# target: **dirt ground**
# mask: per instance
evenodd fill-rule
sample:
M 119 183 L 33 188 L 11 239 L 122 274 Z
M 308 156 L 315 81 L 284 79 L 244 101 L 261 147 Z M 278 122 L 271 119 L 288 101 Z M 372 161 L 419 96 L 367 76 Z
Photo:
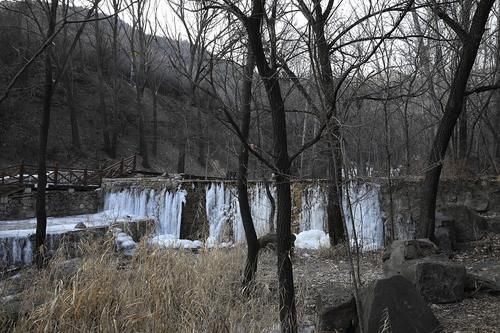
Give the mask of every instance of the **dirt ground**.
M 322 307 L 339 303 L 349 297 L 352 292 L 352 287 L 350 275 L 350 265 L 344 248 L 338 248 L 325 251 L 317 251 L 297 250 L 294 259 L 294 277 L 299 304 L 297 304 L 299 319 L 301 323 L 302 331 L 306 332 L 313 328 L 316 320 L 316 313 Z M 447 304 L 431 304 L 431 308 L 442 325 L 445 332 L 478 332 L 485 333 L 500 332 L 500 295 L 495 295 L 482 291 L 467 295 L 462 302 Z M 450 260 L 462 263 L 469 269 L 480 263 L 486 263 L 500 265 L 500 235 L 489 235 L 482 240 L 469 244 L 451 256 Z M 382 266 L 382 251 L 360 254 L 360 275 L 364 284 L 383 277 Z M 272 289 L 277 288 L 276 281 L 276 259 L 273 253 L 269 252 L 261 255 L 259 266 L 259 280 Z

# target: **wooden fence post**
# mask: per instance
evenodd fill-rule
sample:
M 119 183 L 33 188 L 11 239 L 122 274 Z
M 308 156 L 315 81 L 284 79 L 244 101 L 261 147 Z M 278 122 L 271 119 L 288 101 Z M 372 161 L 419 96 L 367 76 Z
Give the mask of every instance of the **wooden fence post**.
M 124 172 L 124 160 L 125 159 L 121 158 L 120 165 L 120 176 L 123 176 Z
M 58 162 L 55 163 L 54 174 L 54 186 L 56 186 L 58 182 Z
M 100 163 L 98 170 L 98 179 L 99 187 L 103 186 L 102 185 L 102 182 L 104 171 L 103 172 L 104 166 L 101 164 Z
M 85 186 L 87 186 L 87 182 L 88 174 L 87 166 L 86 165 L 84 169 L 83 180 L 83 186 L 87 187 Z
M 19 169 L 19 183 L 22 184 L 23 184 L 24 180 L 24 161 L 21 161 L 21 163 Z

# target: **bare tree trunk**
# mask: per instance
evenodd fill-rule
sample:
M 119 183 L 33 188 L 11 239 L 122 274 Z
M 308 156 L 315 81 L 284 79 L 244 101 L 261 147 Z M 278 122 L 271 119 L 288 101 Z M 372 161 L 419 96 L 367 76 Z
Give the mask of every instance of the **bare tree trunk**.
M 458 131 L 459 135 L 458 140 L 458 158 L 464 163 L 467 157 L 468 135 L 468 119 L 467 104 L 467 100 L 464 96 L 463 109 L 459 117 L 459 126 Z M 461 2 L 462 7 L 461 14 L 461 23 L 464 28 L 468 31 L 470 23 L 470 17 L 472 9 L 472 0 L 465 0 Z
M 266 191 L 266 194 L 270 203 L 271 207 L 271 211 L 269 217 L 269 227 L 270 233 L 274 233 L 275 231 L 274 223 L 274 219 L 276 211 L 276 204 L 273 196 L 270 190 L 269 183 L 266 178 L 265 180 L 264 178 L 264 183 Z
M 78 115 L 76 109 L 74 98 L 74 87 L 72 71 L 73 72 L 72 62 L 70 59 L 68 69 L 64 74 L 65 82 L 66 80 L 65 87 L 65 95 L 67 103 L 70 113 L 71 135 L 72 139 L 72 146 L 77 150 L 81 150 L 81 145 L 79 131 L 78 119 Z
M 242 142 L 239 157 L 238 195 L 241 216 L 247 242 L 247 256 L 243 279 L 243 287 L 246 291 L 253 281 L 257 270 L 259 247 L 258 241 L 251 214 L 248 197 L 248 188 L 247 184 L 248 178 L 248 169 L 249 153 L 245 142 Z M 242 121 L 241 130 L 242 136 L 242 140 L 248 141 L 250 128 L 251 112 L 251 95 L 253 74 L 253 70 L 255 66 L 254 58 L 249 46 L 247 53 L 247 59 L 244 72 L 244 78 L 242 88 L 242 99 L 241 103 Z
M 341 211 L 342 193 L 338 190 L 342 188 L 342 152 L 340 143 L 341 137 L 341 133 L 340 122 L 338 118 L 335 96 L 333 94 L 334 88 L 333 73 L 331 68 L 330 53 L 329 47 L 326 40 L 325 31 L 326 18 L 323 14 L 320 1 L 316 1 L 314 9 L 315 19 L 312 25 L 315 37 L 320 71 L 320 82 L 323 93 L 325 97 L 326 105 L 332 113 L 332 120 L 329 125 L 328 132 L 328 143 L 330 148 L 329 155 L 329 161 L 330 169 L 328 185 L 328 230 L 331 244 L 336 245 L 346 240 L 345 236 Z
M 290 178 L 290 159 L 288 153 L 285 106 L 282 98 L 279 78 L 275 67 L 270 67 L 265 55 L 262 40 L 261 28 L 264 10 L 263 3 L 259 0 L 252 0 L 252 15 L 244 20 L 245 27 L 247 31 L 249 40 L 259 73 L 263 81 L 270 105 L 273 134 L 273 150 L 277 175 L 276 179 L 277 195 L 277 243 L 278 261 L 279 301 L 281 332 L 286 333 L 297 333 L 297 325 L 293 276 L 291 257 L 291 201 Z
M 158 92 L 157 90 L 153 92 L 153 139 L 152 150 L 153 156 L 157 157 L 158 143 L 158 127 L 157 112 L 158 96 Z
M 462 111 L 459 117 L 459 126 L 458 133 L 459 131 L 458 146 L 458 157 L 460 160 L 465 161 L 467 157 L 468 136 L 468 132 L 467 109 L 467 103 L 466 98 L 464 98 L 463 107 Z
M 495 143 L 494 155 L 496 162 L 500 162 L 500 135 L 498 130 L 500 127 L 500 89 L 497 89 L 494 93 L 494 104 L 496 112 L 493 115 L 494 126 L 492 132 Z M 500 85 L 500 28 L 497 32 L 496 45 L 496 62 L 495 83 Z M 497 7 L 497 17 L 496 15 L 497 22 L 497 26 L 500 27 L 500 1 Z
M 105 87 L 103 73 L 104 59 L 103 44 L 102 35 L 100 29 L 100 23 L 98 19 L 95 22 L 96 54 L 97 56 L 97 66 L 98 88 L 97 86 L 98 94 L 98 113 L 102 116 L 103 126 L 103 139 L 104 149 L 109 155 L 111 151 L 111 142 L 110 138 L 109 121 L 105 101 Z M 98 18 L 98 12 L 96 11 L 95 17 Z
M 110 157 L 115 158 L 117 157 L 118 135 L 120 126 L 119 93 L 120 85 L 118 67 L 118 39 L 119 19 L 118 15 L 121 5 L 121 0 L 113 0 L 112 4 L 114 15 L 112 19 L 112 70 L 111 68 L 112 76 L 112 108 L 110 120 L 111 136 Z
M 333 134 L 328 134 L 329 158 L 329 175 L 327 200 L 328 228 L 331 245 L 338 245 L 346 240 L 346 236 L 344 230 L 342 216 L 342 168 L 338 166 L 342 165 L 339 137 L 333 138 Z M 339 130 L 337 135 L 340 135 Z
M 52 58 L 50 45 L 45 51 L 45 65 L 44 94 L 42 114 L 40 126 L 40 131 L 38 165 L 38 178 L 37 189 L 36 212 L 37 223 L 35 241 L 35 261 L 38 267 L 43 267 L 46 257 L 45 243 L 47 222 L 46 207 L 46 186 L 47 182 L 46 167 L 46 156 L 50 122 L 51 102 L 54 87 L 53 86 Z M 48 27 L 46 36 L 49 37 L 54 33 L 56 24 L 57 14 L 58 0 L 52 0 L 48 17 Z
M 428 166 L 422 186 L 420 221 L 420 227 L 416 236 L 423 237 L 434 238 L 436 200 L 443 160 L 456 123 L 463 108 L 463 97 L 465 93 L 467 82 L 475 60 L 489 14 L 495 1 L 493 0 L 481 0 L 478 5 L 474 16 L 470 30 L 464 40 L 460 56 L 460 61 L 454 76 L 444 114 L 440 122 L 432 147 L 428 162 Z
M 136 98 L 136 109 L 138 117 L 139 135 L 139 153 L 142 158 L 142 165 L 145 169 L 150 167 L 149 163 L 148 154 L 147 144 L 145 134 L 145 117 L 144 113 L 145 113 L 142 100 L 143 100 L 142 92 L 138 91 Z
M 183 124 L 180 130 L 180 134 L 177 136 L 180 141 L 178 145 L 178 154 L 177 169 L 177 173 L 185 173 L 185 161 L 186 157 L 187 139 L 187 120 L 184 118 Z M 185 118 L 185 114 L 184 112 L 184 116 Z

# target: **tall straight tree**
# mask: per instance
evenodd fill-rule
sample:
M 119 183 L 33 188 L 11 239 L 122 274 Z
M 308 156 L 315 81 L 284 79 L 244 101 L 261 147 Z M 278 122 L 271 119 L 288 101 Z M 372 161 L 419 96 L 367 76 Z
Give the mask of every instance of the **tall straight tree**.
M 242 23 L 247 33 L 251 51 L 255 59 L 255 63 L 264 85 L 271 111 L 273 147 L 273 155 L 274 159 L 272 166 L 276 175 L 277 207 L 277 257 L 279 291 L 279 308 L 281 327 L 281 332 L 297 332 L 297 324 L 292 264 L 291 259 L 291 202 L 290 173 L 291 161 L 288 151 L 286 117 L 285 106 L 281 91 L 278 69 L 276 62 L 276 44 L 270 41 L 271 59 L 267 59 L 264 43 L 263 24 L 265 16 L 265 1 L 257 0 L 251 0 L 251 15 L 246 15 L 235 3 L 223 0 L 223 7 L 232 12 Z M 275 1 L 272 12 L 276 15 Z
M 98 97 L 98 107 L 97 109 L 99 114 L 102 118 L 103 132 L 102 130 L 104 149 L 111 157 L 112 153 L 110 134 L 110 121 L 105 100 L 106 89 L 106 85 L 104 81 L 104 77 L 105 47 L 99 19 L 99 14 L 96 10 L 94 26 L 95 30 L 95 46 L 97 65 L 96 69 L 98 81 L 97 91 Z
M 240 107 L 242 119 L 241 128 L 242 140 L 239 156 L 238 187 L 238 198 L 241 216 L 247 242 L 247 256 L 243 279 L 243 288 L 248 287 L 253 280 L 257 269 L 259 245 L 250 209 L 248 195 L 248 178 L 249 152 L 247 143 L 249 137 L 251 116 L 252 85 L 255 62 L 250 46 L 247 46 L 247 57 L 243 75 L 243 80 L 241 90 L 241 105 Z
M 465 94 L 468 80 L 475 61 L 488 18 L 495 0 L 480 0 L 476 7 L 470 28 L 463 27 L 446 13 L 446 8 L 436 4 L 433 11 L 456 33 L 462 44 L 459 63 L 454 75 L 444 112 L 439 124 L 431 149 L 422 187 L 420 217 L 420 222 L 418 230 L 418 236 L 434 239 L 436 201 L 440 177 L 443 164 L 449 142 L 458 119 L 463 109 Z
M 53 71 L 52 50 L 50 46 L 44 49 L 44 89 L 42 113 L 41 117 L 39 139 L 38 166 L 37 170 L 38 174 L 37 190 L 36 213 L 37 222 L 35 240 L 35 261 L 39 267 L 43 266 L 46 258 L 45 253 L 45 244 L 47 223 L 46 204 L 46 190 L 47 182 L 46 163 L 47 147 L 50 123 L 50 118 L 53 94 L 57 84 L 64 75 L 65 68 L 74 49 L 88 21 L 93 14 L 99 4 L 99 0 L 96 0 L 88 11 L 83 21 L 79 21 L 80 25 L 66 54 L 63 55 L 63 60 L 59 67 L 59 71 L 55 77 Z M 56 29 L 58 22 L 58 0 L 51 0 L 51 2 L 43 2 L 40 9 L 44 11 L 47 21 L 47 29 L 45 35 L 45 43 L 53 38 L 56 33 L 62 30 L 63 24 Z M 41 22 L 37 22 L 38 27 L 42 27 Z M 67 13 L 61 13 L 65 16 Z
M 337 104 L 334 79 L 330 57 L 330 48 L 327 42 L 325 31 L 326 26 L 334 4 L 333 0 L 328 0 L 325 10 L 322 9 L 321 1 L 317 0 L 312 0 L 313 6 L 311 10 L 307 7 L 303 0 L 299 0 L 299 4 L 301 9 L 308 21 L 314 34 L 315 44 L 315 53 L 319 67 L 319 81 L 324 98 L 325 104 L 331 119 L 327 128 L 327 134 L 329 149 L 329 173 L 328 196 L 328 228 L 331 244 L 335 245 L 345 241 L 346 237 L 344 232 L 342 210 L 342 158 L 340 124 L 337 112 Z
M 54 87 L 52 65 L 52 48 L 48 47 L 45 51 L 44 62 L 44 86 L 43 105 L 41 117 L 39 138 L 38 167 L 37 171 L 38 175 L 36 210 L 37 223 L 35 241 L 35 260 L 38 267 L 42 267 L 45 260 L 45 251 L 44 247 L 45 243 L 47 222 L 46 205 L 46 186 L 47 182 L 46 165 L 46 158 L 50 121 L 51 106 Z M 54 34 L 56 27 L 58 0 L 51 0 L 50 4 L 45 1 L 46 17 L 48 22 L 47 29 L 45 36 L 48 38 Z
M 154 35 L 147 35 L 148 20 L 148 16 L 150 12 L 151 5 L 149 0 L 139 0 L 135 1 L 131 1 L 129 5 L 132 24 L 128 37 L 130 45 L 130 57 L 133 70 L 136 95 L 135 105 L 139 131 L 138 149 L 142 159 L 142 166 L 149 169 L 148 146 L 146 136 L 146 110 L 143 102 L 145 89 L 147 84 L 147 78 L 150 68 L 150 48 L 154 39 Z

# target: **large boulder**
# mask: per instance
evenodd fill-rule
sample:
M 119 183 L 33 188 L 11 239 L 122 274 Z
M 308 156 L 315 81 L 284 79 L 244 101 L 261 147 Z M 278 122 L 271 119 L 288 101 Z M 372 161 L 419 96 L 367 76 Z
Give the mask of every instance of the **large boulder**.
M 456 238 L 457 242 L 475 241 L 481 239 L 484 235 L 487 228 L 487 223 L 485 218 L 466 206 L 460 205 L 453 206 L 448 206 L 440 209 L 440 213 L 443 214 L 453 220 L 453 224 L 456 234 Z
M 438 304 L 441 303 L 447 303 L 460 301 L 464 298 L 465 282 L 465 267 L 460 264 L 437 260 L 430 258 L 417 260 L 413 266 L 413 270 L 408 272 L 407 276 L 412 279 L 416 288 L 427 301 Z
M 411 282 L 401 276 L 397 275 L 389 278 L 378 280 L 365 289 L 361 293 L 361 302 L 362 306 L 361 317 L 364 333 L 377 333 L 383 331 L 391 332 L 422 333 L 440 332 L 441 328 L 439 322 L 430 309 L 422 297 L 415 289 Z
M 406 267 L 406 263 L 411 260 L 423 258 L 430 256 L 436 255 L 439 253 L 439 249 L 434 243 L 427 239 L 417 239 L 415 240 L 399 240 L 393 241 L 389 247 L 384 251 L 383 258 L 384 273 L 387 277 L 397 274 L 402 274 L 402 272 Z
M 77 257 L 71 259 L 59 261 L 52 261 L 50 264 L 50 278 L 53 280 L 59 280 L 64 282 L 66 285 L 71 279 L 78 271 L 82 265 L 83 261 L 82 259 Z
M 456 249 L 456 233 L 454 224 L 453 220 L 443 214 L 437 213 L 436 215 L 435 228 L 435 232 L 434 234 L 436 243 L 443 252 L 450 254 Z
M 479 290 L 482 290 L 497 294 L 500 293 L 500 265 L 496 262 L 490 261 L 492 262 L 483 262 L 474 264 L 467 272 L 466 279 L 466 283 L 465 287 L 467 291 L 475 292 Z
M 277 243 L 278 239 L 276 233 L 269 233 L 259 238 L 258 239 L 259 248 L 262 249 L 267 249 L 276 250 L 277 248 Z M 293 249 L 296 238 L 297 237 L 293 234 L 290 235 L 291 242 L 291 246 Z
M 420 294 L 428 301 L 434 303 L 448 303 L 462 300 L 464 296 L 465 276 L 465 268 L 463 265 L 449 262 L 447 256 L 440 255 L 437 246 L 427 239 L 417 239 L 419 240 L 394 241 L 384 254 L 383 259 L 384 263 L 383 265 L 384 275 L 387 277 L 398 275 L 402 275 L 412 283 Z
M 356 305 L 354 297 L 352 295 L 348 300 L 338 304 L 321 309 L 318 315 L 318 320 L 316 328 L 318 332 L 354 333 L 357 326 L 357 320 Z

